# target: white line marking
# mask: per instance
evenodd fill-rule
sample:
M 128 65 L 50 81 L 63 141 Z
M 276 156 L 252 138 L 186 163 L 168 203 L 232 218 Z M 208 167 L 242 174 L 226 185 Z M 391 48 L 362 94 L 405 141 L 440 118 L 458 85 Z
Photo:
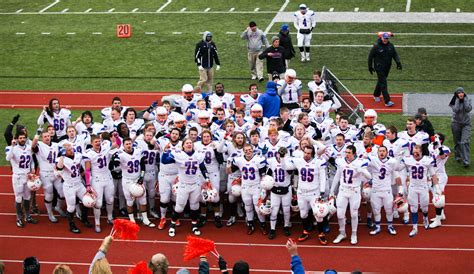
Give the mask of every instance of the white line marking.
M 62 13 L 66 13 L 69 9 L 70 8 L 65 8 L 65 9 L 60 12 Z
M 185 12 L 187 8 L 185 7 L 181 9 L 180 12 Z
M 16 13 L 20 13 L 24 10 L 22 9 L 20 9 L 15 12 Z
M 45 35 L 50 35 L 52 33 L 48 32 L 43 32 L 40 34 Z
M 232 12 L 236 9 L 233 7 L 229 9 L 229 12 Z
M 37 13 L 42 13 L 46 11 L 47 10 L 60 2 L 60 0 L 55 0 L 54 2 L 42 9 Z
M 333 12 L 334 10 L 334 8 L 332 6 L 329 10 L 329 12 Z
M 380 12 L 384 12 L 384 8 L 380 8 Z
M 408 247 L 386 246 L 340 246 L 330 245 L 326 246 L 318 245 L 299 245 L 299 247 L 304 248 L 309 248 L 313 249 L 318 248 L 350 249 L 366 249 L 389 250 L 405 250 L 428 251 L 463 251 L 474 252 L 474 248 L 455 248 L 433 247 Z M 103 241 L 103 238 L 81 238 L 63 237 L 41 236 L 33 236 L 11 235 L 0 235 L 0 238 L 30 239 L 53 240 L 57 240 L 62 241 L 66 240 L 75 241 Z M 218 242 L 214 243 L 220 246 L 243 246 L 250 247 L 248 246 L 259 247 L 279 247 L 277 248 L 285 247 L 285 245 L 281 244 L 246 243 Z M 149 240 L 134 240 L 134 242 L 141 243 L 167 244 L 180 245 L 184 245 L 188 243 L 184 241 Z M 114 241 L 121 242 L 128 242 L 130 241 L 118 240 Z
M 257 7 L 257 8 L 254 9 L 254 12 L 257 12 L 261 9 Z
M 429 12 L 434 13 L 435 12 L 435 8 L 431 8 L 431 11 Z
M 87 13 L 91 11 L 93 9 L 91 8 L 88 9 L 83 12 L 86 13 Z
M 16 32 L 16 35 L 24 35 L 27 33 L 21 32 Z
M 172 32 L 172 34 L 179 35 L 183 34 L 181 33 L 183 32 Z
M 226 34 L 231 35 L 236 34 L 236 32 L 226 32 Z
M 405 12 L 410 12 L 411 4 L 411 0 L 407 0 Z
M 66 35 L 74 35 L 77 33 L 73 32 L 67 32 Z
M 285 10 L 286 6 L 289 4 L 290 0 L 285 0 L 285 2 L 280 8 L 278 12 L 274 17 L 270 23 L 265 30 L 264 33 L 268 33 L 272 27 L 276 22 L 278 15 L 278 14 L 284 10 Z
M 208 8 L 205 9 L 204 12 L 208 12 L 212 9 L 208 7 Z
M 456 12 L 458 13 L 461 12 L 460 8 L 456 8 Z
M 132 10 L 132 13 L 134 13 L 138 11 L 139 9 L 140 8 L 136 8 Z
M 92 32 L 93 35 L 102 35 L 102 32 Z
M 161 6 L 156 12 L 160 12 L 172 2 L 172 0 L 169 0 Z
M 359 12 L 359 8 L 357 6 L 355 9 L 354 7 L 354 12 Z
M 114 11 L 115 9 L 116 8 L 112 8 L 110 9 L 106 12 L 110 13 Z
M 146 35 L 153 35 L 156 33 L 154 32 L 145 32 Z

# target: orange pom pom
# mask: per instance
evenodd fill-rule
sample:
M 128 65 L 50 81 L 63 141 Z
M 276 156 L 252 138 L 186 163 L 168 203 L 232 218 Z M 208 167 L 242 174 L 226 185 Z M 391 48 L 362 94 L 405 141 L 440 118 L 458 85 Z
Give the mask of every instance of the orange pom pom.
M 133 268 L 129 268 L 127 272 L 127 274 L 152 274 L 151 270 L 149 270 L 146 262 L 142 261 L 138 262 Z
M 116 238 L 124 240 L 136 240 L 137 238 L 137 233 L 138 233 L 140 229 L 138 225 L 128 220 L 122 219 L 115 219 L 114 222 L 113 231 L 114 229 L 113 237 Z
M 216 251 L 215 244 L 213 241 L 206 239 L 191 236 L 187 236 L 187 244 L 185 247 L 184 256 L 184 260 L 187 261 L 200 256 L 207 253 L 212 252 L 218 253 Z

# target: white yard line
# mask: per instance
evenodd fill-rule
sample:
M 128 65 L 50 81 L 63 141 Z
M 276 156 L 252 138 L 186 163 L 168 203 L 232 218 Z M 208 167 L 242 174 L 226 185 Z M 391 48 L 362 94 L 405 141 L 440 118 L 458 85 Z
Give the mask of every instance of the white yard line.
M 48 32 L 43 32 L 40 34 L 45 35 L 50 35 L 52 33 Z
M 185 12 L 187 8 L 185 7 L 181 9 L 180 12 Z
M 183 32 L 172 32 L 172 34 L 179 35 L 183 34 L 181 33 Z
M 112 13 L 115 9 L 116 8 L 112 8 L 108 10 L 107 13 Z
M 431 13 L 434 13 L 435 12 L 435 8 L 431 8 Z
M 334 8 L 332 6 L 329 10 L 329 12 L 334 12 Z
M 139 9 L 140 8 L 136 8 L 132 10 L 132 13 L 136 13 Z
M 15 12 L 16 13 L 20 13 L 24 10 L 22 9 L 20 9 Z
M 16 32 L 16 35 L 24 35 L 27 33 L 21 32 Z
M 233 7 L 229 9 L 229 12 L 232 12 L 236 9 Z
M 254 9 L 254 12 L 258 12 L 260 8 L 259 9 L 258 7 Z
M 411 0 L 407 0 L 406 5 L 405 13 L 406 12 L 410 12 L 411 4 Z
M 155 32 L 145 32 L 146 35 L 155 35 Z
M 380 12 L 384 12 L 384 8 L 380 8 Z
M 46 11 L 47 10 L 60 2 L 60 0 L 55 0 L 55 1 L 39 11 L 38 13 L 42 13 Z
M 456 12 L 458 13 L 461 12 L 460 8 L 456 8 Z
M 91 8 L 90 8 L 86 10 L 85 9 L 84 13 L 88 13 L 93 9 Z
M 92 32 L 93 35 L 102 35 L 102 32 Z
M 70 8 L 66 8 L 62 10 L 61 13 L 66 13 L 69 9 Z
M 212 9 L 209 7 L 205 9 L 204 12 L 206 13 L 210 11 Z
M 156 12 L 160 12 L 165 8 L 171 3 L 172 3 L 172 0 L 169 0 L 161 6 Z
M 73 32 L 67 32 L 66 35 L 74 35 L 77 33 Z
M 264 32 L 264 33 L 268 33 L 272 27 L 275 23 L 278 16 L 280 12 L 284 11 L 287 5 L 289 4 L 290 0 L 285 0 L 285 2 L 280 8 L 278 12 L 267 27 Z

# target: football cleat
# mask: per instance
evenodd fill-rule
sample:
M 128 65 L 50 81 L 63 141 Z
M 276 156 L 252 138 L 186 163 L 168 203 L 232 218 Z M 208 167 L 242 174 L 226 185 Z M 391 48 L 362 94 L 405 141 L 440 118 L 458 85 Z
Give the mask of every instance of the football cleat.
M 273 239 L 276 237 L 276 230 L 272 229 L 271 229 L 268 235 L 268 239 L 272 240 Z
M 219 216 L 215 216 L 214 219 L 215 227 L 218 228 L 222 228 L 223 225 L 222 224 L 221 217 Z
M 283 229 L 284 231 L 285 236 L 290 236 L 291 234 L 290 227 L 285 226 Z
M 334 244 L 338 244 L 342 241 L 346 239 L 346 235 L 344 234 L 339 234 L 333 242 Z
M 441 226 L 442 225 L 441 220 L 437 217 L 429 226 L 430 229 L 436 228 Z
M 326 236 L 327 235 L 323 232 L 318 235 L 318 239 L 321 245 L 327 245 L 328 243 Z
M 101 233 L 101 229 L 100 225 L 95 225 L 95 232 L 97 233 Z
M 301 62 L 305 62 L 306 60 L 306 58 L 305 57 L 301 57 Z
M 202 214 L 199 218 L 197 225 L 199 228 L 204 226 L 207 222 L 207 220 L 206 216 L 202 216 Z
M 193 224 L 192 227 L 192 231 L 194 235 L 199 236 L 201 235 L 201 233 L 197 224 Z
M 177 227 L 180 227 L 181 225 L 179 218 L 178 221 L 177 219 L 175 223 Z
M 147 219 L 143 221 L 143 224 L 149 227 L 150 228 L 155 228 L 156 226 L 155 224 Z
M 158 228 L 159 230 L 163 230 L 165 227 L 167 221 L 166 218 L 161 218 L 159 224 Z
M 423 218 L 423 222 L 424 226 L 425 229 L 429 229 L 429 224 L 430 226 L 428 216 L 427 216 Z
M 390 235 L 396 235 L 397 233 L 394 227 L 392 226 L 394 225 L 389 225 L 388 227 L 388 231 Z
M 266 226 L 267 225 L 263 222 L 262 224 L 261 222 L 259 226 L 261 231 L 263 235 L 267 235 L 268 233 Z
M 263 82 L 265 79 L 262 77 L 261 76 L 258 80 L 259 82 Z
M 384 106 L 389 107 L 391 107 L 395 104 L 391 101 L 388 102 L 384 104 L 386 105 Z
M 417 228 L 413 228 L 409 234 L 409 237 L 414 237 L 417 233 L 418 232 Z
M 169 236 L 171 237 L 175 237 L 176 234 L 174 233 L 176 233 L 175 228 L 176 225 L 173 223 L 171 223 L 168 233 Z
M 371 235 L 376 235 L 380 233 L 381 231 L 381 230 L 380 226 L 376 226 L 373 230 L 368 233 Z
M 56 223 L 58 222 L 58 219 L 52 214 L 48 214 L 48 219 L 51 221 L 49 222 Z
M 158 219 L 159 217 L 158 211 L 157 213 L 156 211 L 153 207 L 151 210 L 150 208 L 150 215 L 154 218 Z
M 25 226 L 23 220 L 21 219 L 17 219 L 16 223 L 17 227 L 22 228 Z
M 249 224 L 248 222 L 247 227 L 247 235 L 249 235 L 253 234 L 253 233 L 255 230 L 255 228 L 253 224 Z
M 69 228 L 72 233 L 76 233 L 76 234 L 80 233 L 80 231 L 76 226 L 74 222 L 70 222 L 72 223 L 69 223 Z
M 306 241 L 309 237 L 309 232 L 305 230 L 304 230 L 302 234 L 299 236 L 298 241 L 301 242 Z
M 355 233 L 351 235 L 351 243 L 352 245 L 356 245 L 358 243 L 357 236 Z
M 369 229 L 374 227 L 374 225 L 372 221 L 372 218 L 368 217 L 367 220 L 367 226 Z
M 251 80 L 256 80 L 257 78 L 257 76 L 253 76 L 252 75 Z
M 226 224 L 227 227 L 229 227 L 235 224 L 236 220 L 236 217 L 235 216 L 231 216 L 228 220 Z
M 30 216 L 27 216 L 26 218 L 26 222 L 32 224 L 37 224 L 38 222 L 38 220 L 34 219 Z

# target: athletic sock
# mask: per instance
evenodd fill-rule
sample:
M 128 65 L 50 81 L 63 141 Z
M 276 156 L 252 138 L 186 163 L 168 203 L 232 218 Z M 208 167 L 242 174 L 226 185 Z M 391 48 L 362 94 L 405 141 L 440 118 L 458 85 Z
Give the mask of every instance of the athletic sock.
M 17 219 L 21 219 L 23 214 L 22 203 L 15 203 L 15 207 L 16 211 Z
M 30 200 L 25 200 L 23 201 L 25 212 L 25 214 L 27 218 L 30 217 Z

